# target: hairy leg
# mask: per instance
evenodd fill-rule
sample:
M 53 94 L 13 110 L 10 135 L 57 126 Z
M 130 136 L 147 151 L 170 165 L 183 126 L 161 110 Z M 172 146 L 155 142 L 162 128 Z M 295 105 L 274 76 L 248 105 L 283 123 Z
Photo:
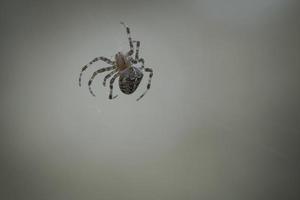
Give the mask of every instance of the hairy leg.
M 136 49 L 135 56 L 135 60 L 138 61 L 139 59 L 139 51 L 140 45 L 140 41 L 134 41 L 132 42 L 136 43 Z
M 93 80 L 98 74 L 103 72 L 112 70 L 116 68 L 115 66 L 111 66 L 111 67 L 102 68 L 94 72 L 88 83 L 89 90 L 92 95 L 95 96 L 94 92 L 92 91 L 91 86 Z
M 120 74 L 118 73 L 113 76 L 113 77 L 110 81 L 110 88 L 109 99 L 113 99 L 117 97 L 118 95 L 113 96 L 112 94 L 113 92 L 113 84 L 115 80 L 119 75 L 120 77 Z
M 142 94 L 137 100 L 137 101 L 141 99 L 147 92 L 150 88 L 151 84 L 151 80 L 153 75 L 153 70 L 150 68 L 145 68 L 146 73 L 147 72 L 150 72 L 147 86 L 146 90 L 142 93 Z
M 145 63 L 143 58 L 140 58 L 138 61 L 138 63 L 141 63 L 141 69 L 144 69 L 144 63 Z
M 91 65 L 95 62 L 99 61 L 100 60 L 101 60 L 111 65 L 114 65 L 114 62 L 109 59 L 105 57 L 100 56 L 102 57 L 97 57 L 95 58 L 86 65 L 82 67 L 79 78 L 79 86 L 81 86 L 81 81 L 82 73 Z
M 129 42 L 130 50 L 127 54 L 127 56 L 131 56 L 132 55 L 134 50 L 133 49 L 133 44 L 132 39 L 130 34 L 130 30 L 128 26 L 124 24 L 126 23 L 122 22 L 120 23 L 126 28 L 126 32 L 128 37 Z
M 114 70 L 105 76 L 105 77 L 103 81 L 103 86 L 107 85 L 106 84 L 106 80 L 109 79 L 112 75 L 118 71 L 118 69 L 116 69 Z

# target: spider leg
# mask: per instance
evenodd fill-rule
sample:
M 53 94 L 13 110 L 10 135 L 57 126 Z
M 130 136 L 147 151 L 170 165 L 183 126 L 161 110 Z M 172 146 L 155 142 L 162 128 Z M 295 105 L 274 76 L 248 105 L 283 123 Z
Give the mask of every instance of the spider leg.
M 140 69 L 144 69 L 144 60 L 145 59 L 141 58 L 137 61 L 142 64 L 140 68 Z
M 105 76 L 105 77 L 103 81 L 103 86 L 107 85 L 106 84 L 106 80 L 109 79 L 112 75 L 118 71 L 118 69 L 116 69 L 114 70 Z
M 111 66 L 111 67 L 102 68 L 94 72 L 88 83 L 89 90 L 92 95 L 95 96 L 94 92 L 92 91 L 91 86 L 93 80 L 97 74 L 107 71 L 117 68 L 115 66 Z
M 114 62 L 109 59 L 105 57 L 104 57 L 100 56 L 102 57 L 97 57 L 95 58 L 86 65 L 82 67 L 79 78 L 79 86 L 81 86 L 81 81 L 82 73 L 91 65 L 95 62 L 99 61 L 100 60 L 101 60 L 107 63 L 107 64 L 114 65 Z
M 153 75 L 153 70 L 150 68 L 145 68 L 146 73 L 147 72 L 150 72 L 148 81 L 147 88 L 137 100 L 137 101 L 141 99 L 147 92 L 150 88 L 151 84 L 151 80 Z
M 132 55 L 134 50 L 133 49 L 133 44 L 132 39 L 130 34 L 130 30 L 128 26 L 127 25 L 126 26 L 124 22 L 120 22 L 126 29 L 127 34 L 129 42 L 130 50 L 127 54 L 127 56 L 128 56 Z
M 110 88 L 109 99 L 113 99 L 117 97 L 118 95 L 113 96 L 112 94 L 113 92 L 113 84 L 115 80 L 119 75 L 120 77 L 120 74 L 118 73 L 113 76 L 113 77 L 110 81 Z
M 134 64 L 137 64 L 137 61 L 131 57 L 129 57 L 130 62 Z
M 138 61 L 139 59 L 139 53 L 140 41 L 134 41 L 132 42 L 136 43 L 136 47 L 135 60 Z

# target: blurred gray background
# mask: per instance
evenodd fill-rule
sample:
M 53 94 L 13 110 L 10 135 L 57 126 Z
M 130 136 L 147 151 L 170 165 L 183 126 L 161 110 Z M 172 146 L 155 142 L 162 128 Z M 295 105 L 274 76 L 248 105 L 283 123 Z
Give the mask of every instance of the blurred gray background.
M 13 0 L 0 2 L 1 44 L 1 152 L 0 175 L 1 179 L 0 200 L 122 200 L 195 200 L 300 199 L 300 150 L 300 89 L 300 2 L 290 0 L 247 0 L 127 1 L 20 1 Z M 118 50 L 128 50 L 128 42 L 124 28 L 120 24 L 121 20 L 126 22 L 131 28 L 133 38 L 141 41 L 141 55 L 145 58 L 147 67 L 153 68 L 154 72 L 151 89 L 140 102 L 134 101 L 146 88 L 147 78 L 133 95 L 123 95 L 115 83 L 115 93 L 120 95 L 114 101 L 108 100 L 109 89 L 102 86 L 103 73 L 94 80 L 93 88 L 96 94 L 96 98 L 89 94 L 87 83 L 93 72 L 108 65 L 100 61 L 88 69 L 83 75 L 83 87 L 77 86 L 80 68 L 96 56 L 112 57 Z

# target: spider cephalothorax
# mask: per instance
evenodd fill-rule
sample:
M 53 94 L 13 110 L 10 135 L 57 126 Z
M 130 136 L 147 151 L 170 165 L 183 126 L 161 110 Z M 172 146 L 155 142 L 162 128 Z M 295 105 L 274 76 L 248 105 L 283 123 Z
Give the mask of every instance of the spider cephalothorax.
M 112 71 L 104 77 L 103 85 L 105 86 L 106 80 L 113 76 L 110 80 L 110 87 L 109 100 L 118 97 L 112 95 L 113 89 L 113 84 L 115 79 L 119 77 L 119 87 L 121 91 L 125 94 L 132 94 L 138 87 L 143 77 L 143 71 L 149 72 L 149 78 L 147 88 L 145 91 L 137 100 L 141 99 L 146 93 L 150 88 L 151 83 L 151 79 L 153 75 L 153 70 L 150 68 L 144 68 L 144 59 L 139 57 L 139 53 L 140 41 L 133 41 L 130 35 L 130 29 L 122 21 L 121 23 L 126 29 L 128 37 L 130 49 L 127 53 L 118 52 L 115 56 L 115 60 L 113 61 L 107 58 L 101 56 L 94 59 L 82 68 L 79 78 L 79 86 L 81 86 L 81 81 L 82 73 L 91 65 L 95 62 L 101 60 L 111 65 L 110 67 L 102 68 L 94 72 L 88 83 L 90 93 L 95 96 L 91 88 L 91 85 L 93 80 L 97 74 L 107 71 Z M 137 44 L 136 45 L 135 52 L 135 56 L 133 59 L 132 55 L 134 52 L 134 48 L 133 43 Z M 142 65 L 139 67 L 134 65 L 138 63 Z

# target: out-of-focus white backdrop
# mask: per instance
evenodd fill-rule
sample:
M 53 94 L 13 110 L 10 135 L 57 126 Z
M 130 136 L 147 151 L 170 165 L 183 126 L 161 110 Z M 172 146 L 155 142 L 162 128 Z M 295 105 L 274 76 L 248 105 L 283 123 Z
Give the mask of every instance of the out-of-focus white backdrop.
M 1 1 L 1 106 L 1 134 L 3 138 L 1 148 L 3 183 L 1 194 L 3 199 L 132 199 L 179 199 L 299 199 L 299 107 L 299 62 L 300 40 L 299 2 L 290 0 L 265 0 L 139 1 Z M 154 69 L 151 89 L 140 102 L 134 101 L 146 88 L 148 74 L 135 93 L 129 96 L 121 93 L 116 80 L 114 93 L 120 96 L 114 100 L 108 100 L 109 88 L 102 87 L 103 73 L 94 79 L 93 86 L 97 98 L 89 94 L 87 83 L 94 71 L 108 65 L 98 61 L 83 74 L 83 87 L 78 87 L 78 78 L 81 67 L 97 56 L 106 56 L 112 58 L 118 50 L 128 50 L 128 42 L 124 28 L 119 24 L 123 20 L 130 26 L 133 39 L 141 41 L 140 55 L 146 60 L 146 66 Z

